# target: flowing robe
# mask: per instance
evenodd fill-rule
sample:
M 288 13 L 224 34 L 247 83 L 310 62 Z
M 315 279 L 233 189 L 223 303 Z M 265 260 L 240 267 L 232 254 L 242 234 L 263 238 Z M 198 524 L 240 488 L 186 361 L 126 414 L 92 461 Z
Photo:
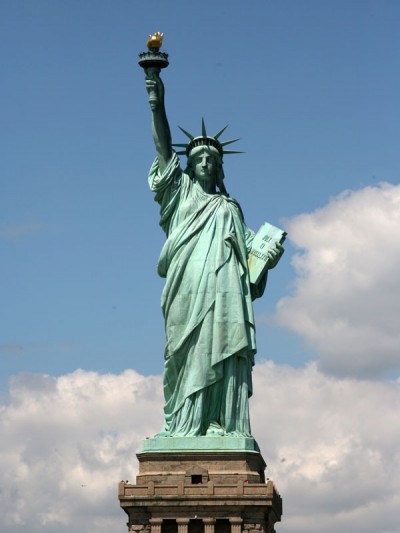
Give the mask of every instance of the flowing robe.
M 158 274 L 167 279 L 162 295 L 162 308 L 165 321 L 166 339 L 164 378 L 165 414 L 164 430 L 159 436 L 180 436 L 212 434 L 251 435 L 247 400 L 252 393 L 251 371 L 256 350 L 254 318 L 247 264 L 247 259 L 254 233 L 245 225 L 240 207 L 236 201 L 220 193 L 208 194 L 180 168 L 178 157 L 174 153 L 167 167 L 161 174 L 156 159 L 149 172 L 149 184 L 161 209 L 160 223 L 167 237 L 158 261 Z

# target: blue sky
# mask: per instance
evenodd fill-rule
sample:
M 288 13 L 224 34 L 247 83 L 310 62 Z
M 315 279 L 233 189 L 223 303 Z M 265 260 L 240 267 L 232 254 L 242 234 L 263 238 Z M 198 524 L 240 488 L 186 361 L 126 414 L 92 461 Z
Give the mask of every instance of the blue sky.
M 235 146 L 246 153 L 225 157 L 225 184 L 231 195 L 240 201 L 248 225 L 256 230 L 266 220 L 287 229 L 286 254 L 271 275 L 265 296 L 256 303 L 259 365 L 271 359 L 281 372 L 307 372 L 314 360 L 323 379 L 375 380 L 374 388 L 398 378 L 399 367 L 397 322 L 400 294 L 397 266 L 400 256 L 398 240 L 399 206 L 400 73 L 399 2 L 388 0 L 258 0 L 150 1 L 3 0 L 0 7 L 1 105 L 0 212 L 1 288 L 0 303 L 0 398 L 9 403 L 9 378 L 27 380 L 36 391 L 36 379 L 62 379 L 77 370 L 114 375 L 131 368 L 143 376 L 162 373 L 164 334 L 159 300 L 164 282 L 156 274 L 157 258 L 165 238 L 158 224 L 158 208 L 147 185 L 147 173 L 155 154 L 143 72 L 137 65 L 137 54 L 144 50 L 148 33 L 164 31 L 164 47 L 170 54 L 170 67 L 162 73 L 166 88 L 166 105 L 174 142 L 185 141 L 178 125 L 194 133 L 200 132 L 202 116 L 211 134 L 229 123 L 225 138 L 242 138 Z
M 158 226 L 158 211 L 146 184 L 147 171 L 154 155 L 143 75 L 136 62 L 149 32 L 161 29 L 165 34 L 164 48 L 170 53 L 170 66 L 164 74 L 167 110 L 175 142 L 183 141 L 177 125 L 197 133 L 203 115 L 211 132 L 229 123 L 228 137 L 242 137 L 238 147 L 247 153 L 225 158 L 226 188 L 241 202 L 248 224 L 256 230 L 265 220 L 284 225 L 285 218 L 322 206 L 329 198 L 348 188 L 355 189 L 384 180 L 396 183 L 399 175 L 399 54 L 398 19 L 400 8 L 396 2 L 307 2 L 203 2 L 201 6 L 185 2 L 3 2 L 1 9 L 2 119 L 1 204 L 2 244 L 2 390 L 8 375 L 23 371 L 65 373 L 78 367 L 106 372 L 132 367 L 144 373 L 159 373 L 162 367 L 163 327 L 158 304 L 162 283 L 154 271 L 163 236 Z M 276 358 L 298 366 L 308 358 L 300 339 L 267 325 L 259 337 L 259 357 Z M 270 278 L 267 295 L 255 307 L 258 314 L 272 313 L 276 299 L 291 290 L 290 246 L 289 242 L 284 260 Z

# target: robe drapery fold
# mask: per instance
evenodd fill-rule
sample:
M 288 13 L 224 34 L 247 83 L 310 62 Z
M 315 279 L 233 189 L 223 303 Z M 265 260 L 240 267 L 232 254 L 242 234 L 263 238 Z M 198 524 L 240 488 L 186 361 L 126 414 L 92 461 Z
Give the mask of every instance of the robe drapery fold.
M 256 349 L 254 320 L 247 264 L 248 254 L 254 234 L 245 224 L 237 201 L 219 193 L 208 194 L 180 168 L 178 157 L 174 154 L 164 172 L 160 173 L 157 158 L 150 169 L 149 184 L 160 207 L 160 224 L 168 237 L 159 257 L 158 274 L 167 279 L 162 295 L 162 308 L 165 321 L 166 339 L 164 378 L 165 423 L 162 435 L 179 436 L 217 432 L 226 434 L 250 436 L 250 426 L 248 410 L 248 398 L 252 392 L 251 370 Z

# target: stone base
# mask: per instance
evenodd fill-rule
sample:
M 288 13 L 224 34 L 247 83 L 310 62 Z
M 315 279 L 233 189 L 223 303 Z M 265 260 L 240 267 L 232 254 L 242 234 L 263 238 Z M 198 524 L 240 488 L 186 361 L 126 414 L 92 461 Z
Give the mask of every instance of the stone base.
M 188 451 L 158 452 L 145 450 L 137 455 L 139 462 L 139 472 L 136 479 L 136 484 L 120 481 L 119 486 L 119 496 L 120 504 L 129 517 L 128 524 L 129 531 L 150 533 L 274 533 L 274 523 L 280 520 L 282 512 L 282 500 L 272 481 L 265 482 L 264 471 L 266 465 L 260 453 L 255 451 L 236 451 L 232 450 L 216 451 Z

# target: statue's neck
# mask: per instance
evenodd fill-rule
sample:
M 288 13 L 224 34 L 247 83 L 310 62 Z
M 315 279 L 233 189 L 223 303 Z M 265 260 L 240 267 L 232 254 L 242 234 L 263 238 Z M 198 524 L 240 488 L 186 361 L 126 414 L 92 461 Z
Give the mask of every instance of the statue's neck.
M 210 181 L 211 180 L 204 180 L 197 178 L 195 178 L 195 180 L 203 190 L 205 192 L 208 194 L 215 194 L 216 192 L 216 187 L 215 183 Z

